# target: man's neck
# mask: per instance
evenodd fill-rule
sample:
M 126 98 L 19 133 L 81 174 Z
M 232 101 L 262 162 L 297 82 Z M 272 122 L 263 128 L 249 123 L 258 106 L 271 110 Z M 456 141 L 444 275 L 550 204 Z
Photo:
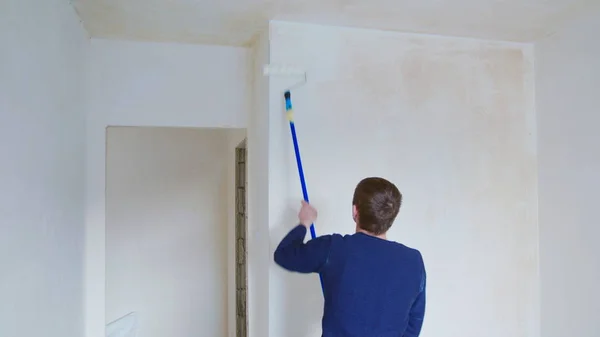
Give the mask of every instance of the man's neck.
M 376 235 L 367 231 L 364 230 L 358 227 L 357 226 L 356 231 L 357 233 L 361 233 L 378 238 L 385 240 L 387 240 L 386 233 L 380 234 L 381 235 Z

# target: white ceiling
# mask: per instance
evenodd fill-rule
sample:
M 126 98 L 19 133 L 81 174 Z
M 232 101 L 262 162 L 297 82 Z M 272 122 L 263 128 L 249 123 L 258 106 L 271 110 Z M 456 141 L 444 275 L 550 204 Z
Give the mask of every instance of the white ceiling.
M 549 33 L 554 26 L 599 0 L 74 0 L 76 8 L 91 35 L 97 37 L 118 38 L 140 40 L 165 41 L 237 45 L 247 45 L 269 19 L 389 30 L 525 42 L 532 41 Z

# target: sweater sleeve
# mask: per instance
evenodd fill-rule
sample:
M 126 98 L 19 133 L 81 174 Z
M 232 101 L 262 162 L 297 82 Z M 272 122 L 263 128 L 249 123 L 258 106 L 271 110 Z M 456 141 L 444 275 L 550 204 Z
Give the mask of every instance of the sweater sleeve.
M 420 291 L 415 300 L 410 310 L 409 317 L 408 325 L 404 334 L 403 337 L 418 337 L 421 331 L 424 319 L 426 303 L 426 273 L 423 269 Z
M 298 225 L 285 236 L 280 243 L 274 253 L 274 259 L 277 264 L 283 268 L 290 271 L 302 273 L 318 273 L 325 264 L 328 257 L 331 244 L 331 235 L 321 236 L 304 243 L 304 239 L 307 231 L 306 227 L 302 225 Z

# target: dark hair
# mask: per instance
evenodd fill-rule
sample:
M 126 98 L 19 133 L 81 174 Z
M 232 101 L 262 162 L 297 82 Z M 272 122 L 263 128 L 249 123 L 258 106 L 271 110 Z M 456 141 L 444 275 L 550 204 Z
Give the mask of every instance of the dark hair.
M 392 183 L 385 179 L 377 177 L 368 177 L 359 182 L 355 189 L 353 199 L 353 204 L 356 208 L 358 213 L 356 221 L 360 228 L 374 235 L 380 235 L 386 233 L 392 225 L 399 211 L 402 201 L 402 195 L 396 186 Z

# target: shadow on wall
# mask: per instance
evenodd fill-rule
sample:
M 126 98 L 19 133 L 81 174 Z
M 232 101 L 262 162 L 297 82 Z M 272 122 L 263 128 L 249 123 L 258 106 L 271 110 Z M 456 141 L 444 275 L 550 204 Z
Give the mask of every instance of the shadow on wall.
M 279 300 L 281 304 L 276 307 L 281 308 L 280 323 L 277 323 L 280 327 L 279 333 L 285 331 L 285 337 L 303 337 L 320 335 L 324 301 L 318 274 L 305 274 L 290 272 L 276 265 L 277 271 L 275 273 L 281 276 L 277 277 L 280 283 Z M 271 246 L 275 249 L 283 237 L 294 227 L 297 222 L 297 210 L 289 208 L 278 222 L 283 224 L 272 231 L 273 241 Z M 310 239 L 309 233 L 306 240 Z

